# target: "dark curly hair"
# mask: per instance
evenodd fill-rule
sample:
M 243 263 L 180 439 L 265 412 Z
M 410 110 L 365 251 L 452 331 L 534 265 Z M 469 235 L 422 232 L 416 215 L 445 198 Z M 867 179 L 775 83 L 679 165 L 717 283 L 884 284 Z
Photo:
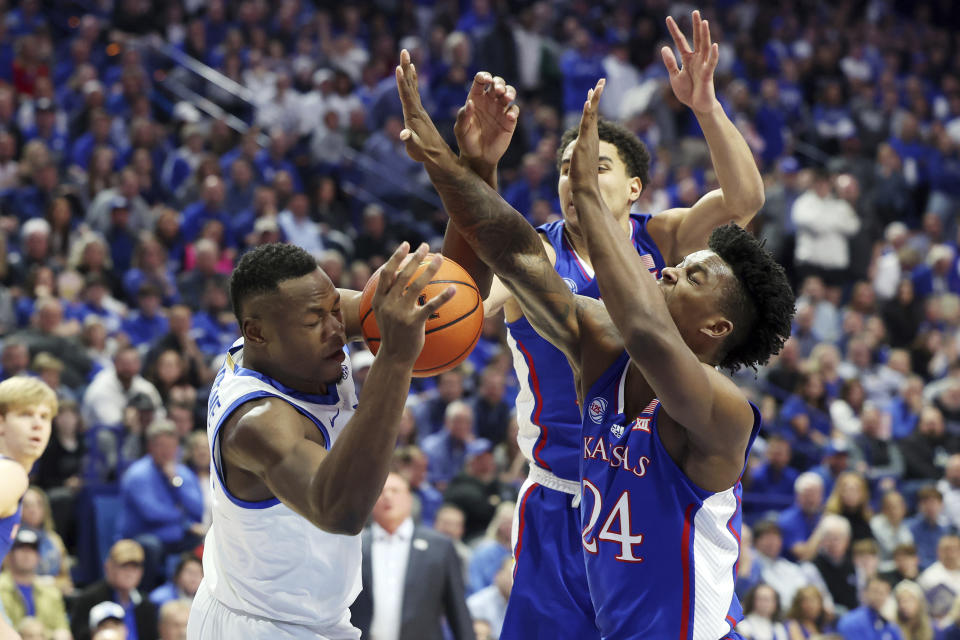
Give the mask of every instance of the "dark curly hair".
M 244 302 L 252 296 L 277 290 L 279 283 L 291 279 L 301 277 L 310 273 L 318 267 L 316 260 L 312 255 L 296 245 L 277 243 L 260 245 L 242 257 L 231 275 L 229 284 L 231 301 L 236 318 L 242 327 L 242 307 Z
M 625 166 L 629 177 L 638 177 L 644 189 L 649 181 L 649 174 L 651 158 L 646 146 L 627 128 L 615 122 L 600 117 L 598 121 L 598 129 L 599 139 L 614 145 L 617 149 L 621 160 Z M 557 168 L 559 172 L 564 151 L 573 140 L 577 138 L 579 131 L 579 125 L 567 130 L 562 136 L 557 153 Z
M 783 268 L 753 235 L 735 224 L 730 223 L 713 230 L 707 246 L 731 267 L 736 279 L 724 294 L 720 310 L 733 322 L 734 328 L 724 345 L 720 366 L 734 372 L 743 366 L 755 368 L 766 363 L 771 356 L 779 352 L 790 333 L 795 307 L 795 298 Z

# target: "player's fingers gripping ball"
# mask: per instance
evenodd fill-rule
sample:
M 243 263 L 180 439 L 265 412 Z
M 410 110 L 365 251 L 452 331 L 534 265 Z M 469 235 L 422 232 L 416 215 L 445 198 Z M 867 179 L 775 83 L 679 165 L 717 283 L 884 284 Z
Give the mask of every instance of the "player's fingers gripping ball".
M 468 273 L 454 261 L 443 256 L 443 264 L 421 293 L 418 301 L 420 305 L 442 293 L 452 285 L 456 290 L 453 298 L 441 306 L 426 322 L 424 346 L 414 365 L 413 375 L 417 377 L 433 376 L 453 368 L 465 360 L 477 343 L 481 333 L 483 321 L 483 302 L 476 284 Z M 382 268 L 378 269 L 363 288 L 359 309 L 362 335 L 371 353 L 376 354 L 380 346 L 381 337 L 372 308 L 372 302 Z M 432 258 L 432 254 L 427 254 L 408 282 L 413 282 L 426 269 Z

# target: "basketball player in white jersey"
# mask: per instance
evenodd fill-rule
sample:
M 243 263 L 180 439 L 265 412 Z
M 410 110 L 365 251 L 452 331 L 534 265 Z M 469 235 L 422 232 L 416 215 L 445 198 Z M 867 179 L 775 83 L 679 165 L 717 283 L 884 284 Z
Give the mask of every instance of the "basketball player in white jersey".
M 337 290 L 309 253 L 292 245 L 272 244 L 256 248 L 241 259 L 230 280 L 231 298 L 243 336 L 230 349 L 212 387 L 208 405 L 208 431 L 212 448 L 213 523 L 205 542 L 204 578 L 193 603 L 187 631 L 191 640 L 357 639 L 361 633 L 351 625 L 348 608 L 360 591 L 361 531 L 385 482 L 414 363 L 423 346 L 425 320 L 454 294 L 452 288 L 418 307 L 418 296 L 442 263 L 438 256 L 408 288 L 404 287 L 428 251 L 424 244 L 412 256 L 404 242 L 383 267 L 372 305 L 383 340 L 367 377 L 359 407 L 345 350 L 347 340 L 359 337 L 359 292 Z M 171 491 L 179 490 L 174 478 Z

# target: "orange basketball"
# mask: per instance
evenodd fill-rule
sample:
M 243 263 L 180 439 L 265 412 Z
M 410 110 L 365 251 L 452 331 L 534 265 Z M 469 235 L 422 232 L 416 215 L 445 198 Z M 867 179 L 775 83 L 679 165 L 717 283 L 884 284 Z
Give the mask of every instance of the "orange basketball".
M 470 275 L 459 264 L 443 256 L 443 264 L 421 293 L 420 305 L 440 294 L 451 285 L 457 288 L 454 296 L 448 301 L 425 323 L 425 344 L 415 363 L 413 375 L 418 378 L 432 376 L 453 368 L 465 360 L 477 343 L 481 332 L 483 321 L 483 302 L 477 287 Z M 372 308 L 372 302 L 380 272 L 379 268 L 369 280 L 363 289 L 359 309 L 361 328 L 365 342 L 372 353 L 376 354 L 380 345 L 380 334 Z M 414 281 L 423 271 L 433 255 L 427 255 L 410 280 Z

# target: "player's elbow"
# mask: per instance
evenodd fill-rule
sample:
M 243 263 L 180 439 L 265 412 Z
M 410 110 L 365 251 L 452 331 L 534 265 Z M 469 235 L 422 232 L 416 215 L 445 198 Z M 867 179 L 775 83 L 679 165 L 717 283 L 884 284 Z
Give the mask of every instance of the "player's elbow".
M 340 535 L 353 536 L 360 534 L 366 524 L 367 516 L 350 513 L 343 513 L 315 519 L 314 524 L 319 528 L 329 533 Z

